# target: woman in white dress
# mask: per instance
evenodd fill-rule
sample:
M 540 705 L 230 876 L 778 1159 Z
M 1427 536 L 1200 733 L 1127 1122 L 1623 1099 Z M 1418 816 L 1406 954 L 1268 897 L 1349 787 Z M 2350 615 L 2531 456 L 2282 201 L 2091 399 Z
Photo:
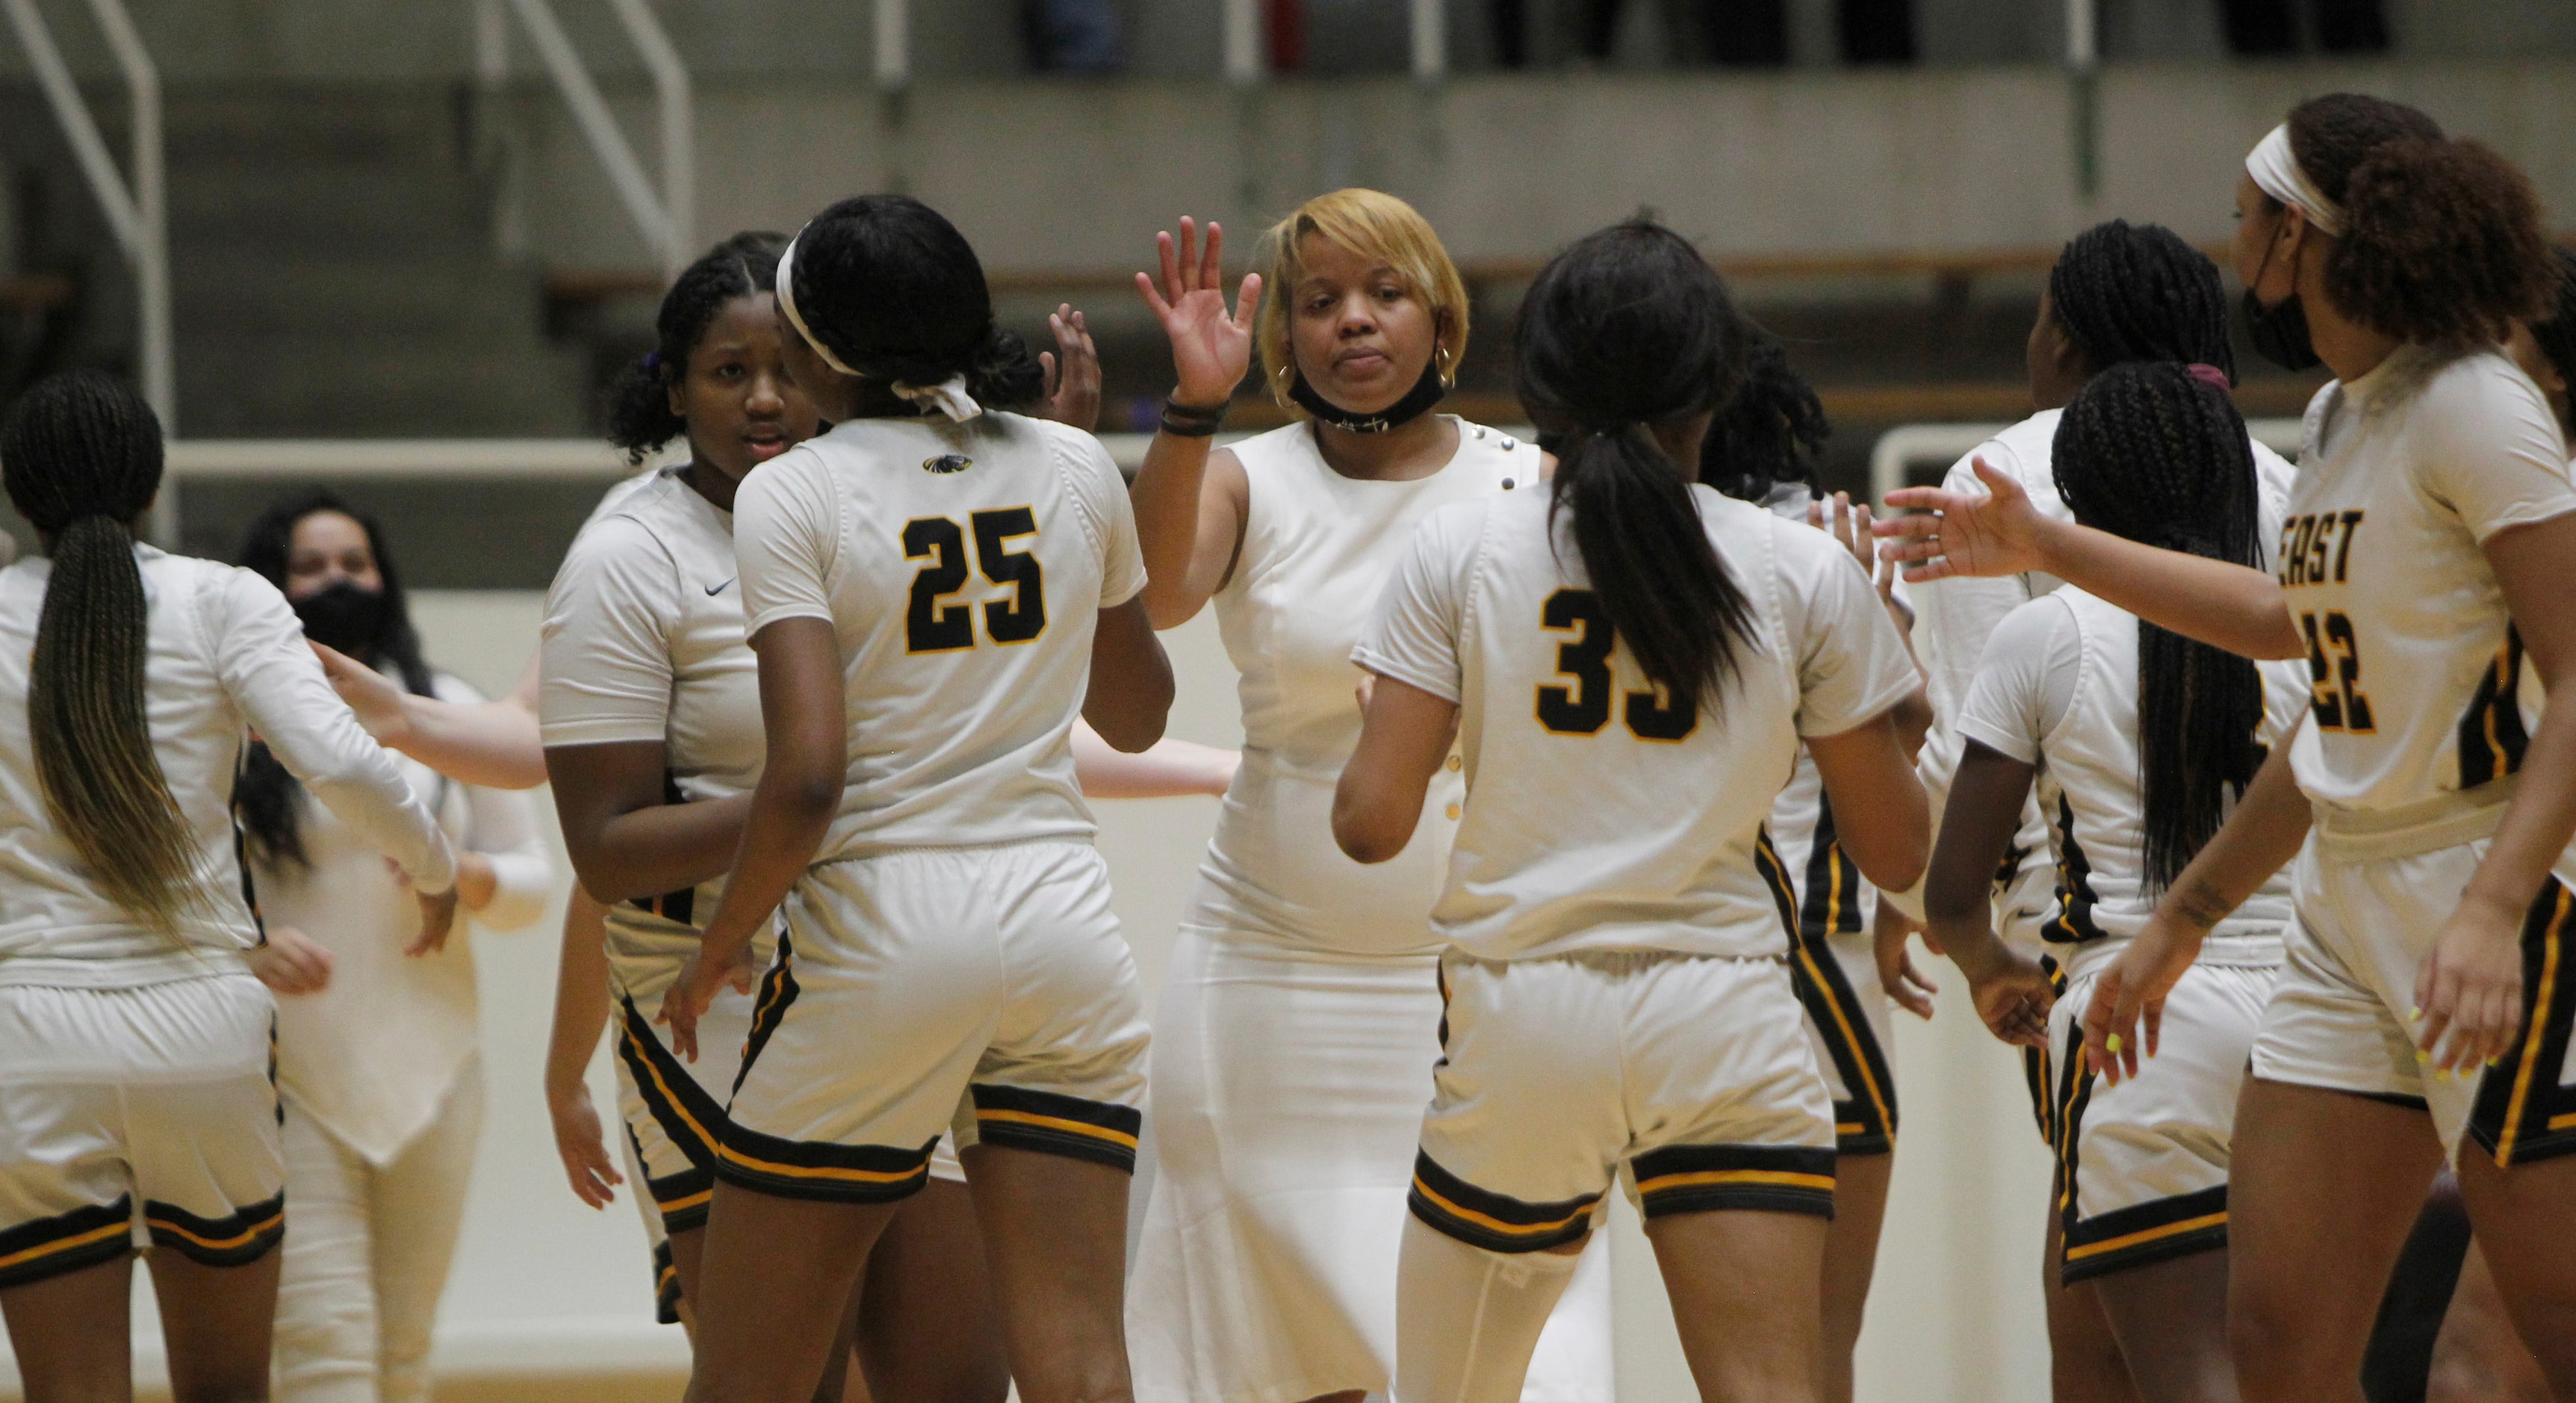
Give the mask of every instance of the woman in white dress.
M 427 1399 L 432 1326 L 459 1233 L 484 1103 L 472 942 L 453 939 L 437 950 L 416 950 L 412 892 L 363 835 L 314 801 L 261 742 L 253 742 L 237 790 L 254 888 L 278 963 L 317 951 L 329 963 L 327 985 L 279 1001 L 278 1068 L 290 1201 L 276 1344 L 280 1396 L 319 1403 Z M 424 663 L 395 568 L 376 522 L 329 494 L 313 493 L 279 505 L 252 524 L 241 562 L 283 590 L 309 637 L 399 680 L 409 691 L 467 705 L 482 700 L 467 684 Z M 457 847 L 459 906 L 495 931 L 525 928 L 543 913 L 554 875 L 527 795 L 452 783 L 416 761 L 400 760 L 405 778 Z
M 1132 492 L 1150 579 L 1142 597 L 1157 628 L 1177 627 L 1212 601 L 1241 685 L 1246 748 L 1176 945 L 1156 1016 L 1151 1079 L 1158 1170 L 1130 1293 L 1129 1334 L 1139 1400 L 1352 1400 L 1390 1385 L 1395 1328 L 1396 1266 L 1419 1127 L 1439 1047 L 1438 940 L 1429 927 L 1465 788 L 1454 756 L 1433 785 L 1416 839 L 1397 862 L 1363 867 L 1335 849 L 1328 824 L 1334 784 L 1361 731 L 1351 648 L 1418 521 L 1448 502 L 1538 486 L 1550 465 L 1531 442 L 1431 411 L 1452 378 L 1468 334 L 1468 304 L 1458 274 L 1429 225 L 1400 199 L 1349 189 L 1310 200 L 1271 231 L 1266 300 L 1252 325 L 1253 278 L 1229 319 L 1214 225 L 1202 251 L 1190 221 L 1162 244 L 1162 278 L 1139 280 L 1174 344 L 1179 387 Z M 1612 1396 L 1606 1260 L 1595 1249 L 1540 1348 L 1526 1397 L 1588 1403 Z M 1209 436 L 1258 339 L 1270 393 L 1301 416 L 1293 425 L 1212 452 Z
M 408 875 L 414 948 L 433 952 L 448 938 L 457 902 L 452 848 L 397 766 L 336 703 L 279 590 L 250 572 L 140 546 L 132 533 L 162 482 L 162 441 L 151 411 L 131 388 L 99 372 L 71 372 L 32 387 L 0 428 L 0 480 L 46 552 L 0 571 L 0 922 L 0 1297 L 26 1396 L 35 1403 L 132 1397 L 129 1310 L 135 1229 L 147 1231 L 174 1396 L 185 1401 L 266 1398 L 286 1194 L 271 1053 L 275 1005 L 250 968 L 262 938 L 244 886 L 230 803 L 246 730 L 256 729 L 294 776 Z

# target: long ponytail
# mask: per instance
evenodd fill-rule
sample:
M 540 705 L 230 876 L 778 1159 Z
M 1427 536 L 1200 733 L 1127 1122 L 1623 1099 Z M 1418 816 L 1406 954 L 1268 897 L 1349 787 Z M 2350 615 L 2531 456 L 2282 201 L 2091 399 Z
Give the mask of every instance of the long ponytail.
M 147 605 L 130 523 L 148 507 L 160 485 L 164 460 L 160 427 L 150 407 L 124 383 L 97 371 L 74 371 L 48 378 L 26 393 L 0 432 L 0 478 L 14 507 L 44 536 L 52 562 L 32 656 L 28 702 L 30 740 L 49 814 L 106 896 L 151 931 L 174 936 L 182 913 L 194 904 L 192 845 L 151 740 L 146 713 Z
M 1573 537 L 1596 596 L 1648 679 L 1691 708 L 1707 703 L 1736 675 L 1738 646 L 1755 638 L 1749 604 L 1708 541 L 1688 486 L 1699 465 L 1677 466 L 1653 437 L 1652 427 L 1711 410 L 1731 395 L 1742 373 L 1744 328 L 1718 276 L 1687 241 L 1655 223 L 1638 219 L 1591 234 L 1551 260 L 1532 285 L 1522 305 L 1517 362 L 1520 397 L 1542 427 L 1562 430 L 1550 513 L 1571 512 Z
M 2141 543 L 2257 568 L 2262 565 L 2258 488 L 2246 427 L 2225 391 L 2171 362 L 2134 362 L 2113 367 L 2090 380 L 2065 410 L 2051 450 L 2057 487 L 2079 522 Z M 2138 689 L 2145 870 L 2150 890 L 2166 889 L 2220 826 L 2231 798 L 2249 783 L 2262 758 L 2254 737 L 2264 712 L 2263 686 L 2254 662 L 2140 620 Z

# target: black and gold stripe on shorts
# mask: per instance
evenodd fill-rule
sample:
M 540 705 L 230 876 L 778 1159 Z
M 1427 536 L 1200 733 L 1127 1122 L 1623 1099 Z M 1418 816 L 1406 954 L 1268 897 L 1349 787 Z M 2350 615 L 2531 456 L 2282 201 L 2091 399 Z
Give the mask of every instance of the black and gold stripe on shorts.
M 713 1167 L 727 1122 L 726 1110 L 704 1089 L 663 1042 L 630 997 L 623 997 L 618 1051 L 649 1114 L 692 1165 L 704 1170 Z
M 1819 1147 L 1735 1145 L 1671 1146 L 1636 1156 L 1630 1165 L 1644 1216 L 1650 1219 L 1664 1215 L 1725 1210 L 1799 1213 L 1832 1218 L 1834 1210 L 1835 1150 Z
M 149 1235 L 155 1246 L 169 1248 L 203 1266 L 234 1267 L 254 1262 L 279 1245 L 284 1235 L 284 1192 L 220 1218 L 202 1218 L 173 1205 L 146 1199 L 143 1215 Z
M 2161 1199 L 2064 1225 L 2061 1282 L 2068 1285 L 2226 1246 L 2228 1225 L 2227 1186 L 2222 1184 L 2198 1192 Z
M 1408 1197 L 1410 1209 L 1424 1224 L 1471 1246 L 1502 1253 L 1523 1253 L 1546 1250 L 1582 1240 L 1589 1232 L 1599 1193 L 1548 1203 L 1531 1203 L 1471 1185 L 1440 1166 L 1426 1153 L 1418 1152 L 1414 1177 Z
M 2054 1111 L 2053 1061 L 2049 1049 L 2044 1045 L 2037 1047 L 2024 1046 L 2021 1050 L 2026 1086 L 2041 1141 L 2053 1151 L 2057 1148 L 2056 1117 Z M 2042 970 L 2049 980 L 2053 995 L 2062 999 L 2069 980 L 2065 971 L 2051 955 L 2041 954 L 2040 961 Z
M 1087 1160 L 1133 1173 L 1142 1125 L 1141 1112 L 1135 1108 L 1061 1094 L 995 1084 L 976 1083 L 970 1086 L 980 1144 Z
M 2528 911 L 2522 935 L 2524 1010 L 2521 1035 L 2512 1049 L 2484 1073 L 2468 1129 L 2500 1168 L 2576 1153 L 2576 1089 L 2559 1083 L 2576 1023 L 2576 951 L 2568 948 L 2576 926 L 2576 896 L 2554 878 L 2546 882 Z
M 666 1235 L 694 1230 L 704 1225 L 712 1199 L 714 1156 L 720 1152 L 720 1146 L 703 1165 L 695 1163 L 671 1175 L 645 1178 L 645 1188 L 661 1218 Z M 639 1138 L 630 1124 L 626 1132 L 638 1167 L 649 1163 Z
M 849 1146 L 764 1135 L 736 1123 L 728 1125 L 714 1176 L 723 1182 L 779 1197 L 822 1202 L 875 1203 L 898 1201 L 919 1191 L 927 1181 L 929 1160 L 937 1136 L 915 1149 L 873 1145 Z
M 0 1231 L 0 1290 L 24 1286 L 120 1259 L 131 1249 L 131 1197 L 122 1197 L 113 1203 L 81 1208 Z
M 732 1090 L 737 1095 L 750 1071 L 799 994 L 800 988 L 793 974 L 792 939 L 784 928 L 779 931 L 774 962 L 762 980 L 742 1058 Z
M 666 1325 L 682 1323 L 679 1309 L 682 1293 L 671 1248 L 667 1240 L 655 1244 L 653 1250 L 653 1273 L 657 1323 Z
M 1834 1104 L 1838 1154 L 1883 1154 L 1891 1152 L 1897 1117 L 1893 1071 L 1858 996 L 1828 945 L 1828 932 L 1858 928 L 1858 874 L 1835 840 L 1829 806 L 1820 806 L 1809 873 L 1809 900 L 1802 906 L 1765 828 L 1757 837 L 1756 865 L 1770 885 L 1788 935 L 1792 986 L 1832 1060 L 1847 1096 Z

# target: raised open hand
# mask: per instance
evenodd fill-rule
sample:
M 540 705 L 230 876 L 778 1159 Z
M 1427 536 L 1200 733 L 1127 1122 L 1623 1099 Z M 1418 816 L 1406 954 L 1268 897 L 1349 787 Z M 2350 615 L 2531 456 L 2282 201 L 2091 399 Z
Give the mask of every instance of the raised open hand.
M 1245 275 L 1229 312 L 1221 271 L 1222 226 L 1210 222 L 1202 250 L 1193 219 L 1182 217 L 1178 242 L 1168 230 L 1157 235 L 1161 281 L 1142 271 L 1135 276 L 1140 296 L 1162 325 L 1172 344 L 1177 384 L 1173 399 L 1184 405 L 1210 408 L 1226 403 L 1250 366 L 1254 318 L 1262 285 L 1259 275 Z
M 2042 569 L 2038 539 L 2041 517 L 2018 481 L 1978 458 L 1972 467 L 1987 491 L 1983 494 L 1953 492 L 1936 488 L 1902 488 L 1887 494 L 1890 507 L 1927 510 L 1927 514 L 1877 520 L 1872 529 L 1883 542 L 1881 557 L 1905 563 L 1905 580 L 1918 583 L 1959 576 L 1997 577 Z
M 1044 417 L 1090 432 L 1097 426 L 1102 389 L 1100 364 L 1083 313 L 1061 303 L 1048 322 L 1060 353 L 1041 351 L 1038 357 L 1044 373 L 1045 392 Z

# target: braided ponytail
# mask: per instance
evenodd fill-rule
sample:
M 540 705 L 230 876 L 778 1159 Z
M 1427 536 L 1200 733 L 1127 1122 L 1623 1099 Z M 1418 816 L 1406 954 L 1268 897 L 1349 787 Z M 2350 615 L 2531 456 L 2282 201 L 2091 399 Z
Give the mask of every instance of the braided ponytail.
M 52 563 L 32 656 L 28 701 L 30 740 L 49 814 L 107 896 L 148 929 L 175 939 L 178 920 L 194 899 L 193 848 L 153 746 L 146 715 L 147 609 L 130 523 L 149 506 L 160 484 L 164 460 L 160 427 L 150 407 L 124 383 L 97 371 L 72 371 L 43 380 L 23 397 L 0 433 L 0 478 L 12 503 L 47 541 Z
M 2065 410 L 2053 444 L 2053 466 L 2058 490 L 2080 523 L 2145 544 L 2258 568 L 2262 565 L 2257 481 L 2246 428 L 2226 393 L 2171 362 L 2133 362 L 2104 371 L 2087 383 Z M 2249 783 L 2262 758 L 2254 737 L 2265 709 L 2261 679 L 2252 661 L 2139 621 L 2139 717 L 2145 872 L 2150 891 L 2166 889 L 2219 827 L 2231 798 Z

